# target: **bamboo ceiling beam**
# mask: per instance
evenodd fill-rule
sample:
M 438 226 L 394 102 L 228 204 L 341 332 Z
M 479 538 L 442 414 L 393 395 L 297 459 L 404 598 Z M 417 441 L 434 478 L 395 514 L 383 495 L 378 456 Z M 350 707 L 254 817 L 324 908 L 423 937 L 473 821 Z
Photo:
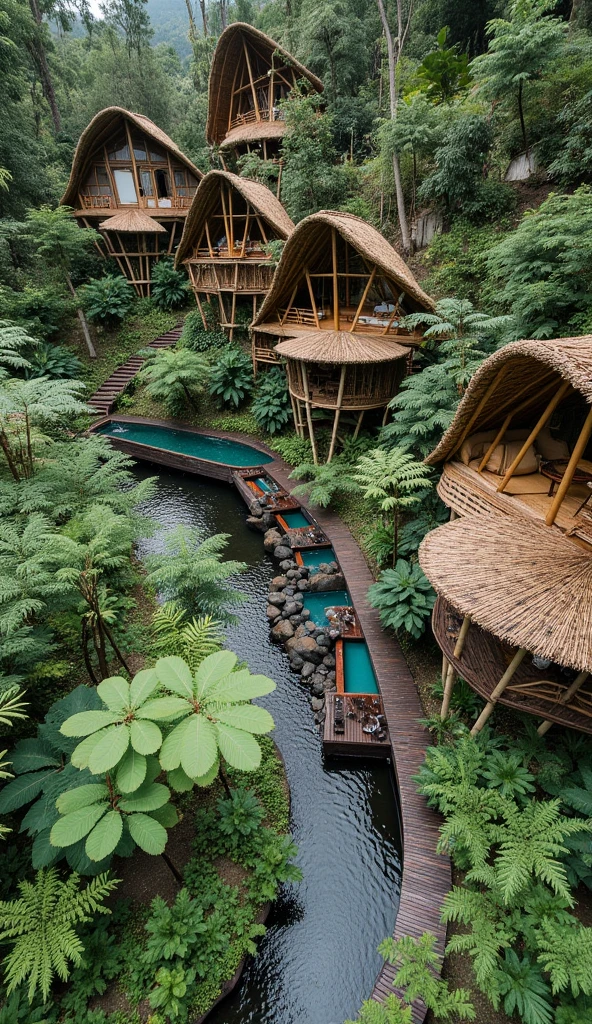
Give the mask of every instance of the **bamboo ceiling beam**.
M 284 324 L 291 309 L 298 290 L 299 278 L 293 289 L 286 311 L 284 317 L 280 320 L 280 324 Z
M 482 728 L 491 715 L 499 698 L 508 685 L 524 658 L 527 652 L 526 648 L 520 648 L 513 657 L 505 672 L 496 686 L 492 691 L 489 700 L 471 730 L 471 736 L 475 736 Z
M 114 177 L 108 156 L 107 148 L 104 144 L 103 149 L 104 159 L 108 176 L 109 177 L 114 203 L 117 203 L 118 199 L 118 195 L 116 189 Z
M 587 416 L 567 466 L 566 470 L 560 483 L 545 521 L 547 526 L 552 526 L 565 496 L 571 484 L 579 461 L 583 454 L 589 439 L 592 432 L 592 408 L 590 408 Z
M 214 253 L 211 240 L 209 229 L 208 220 L 206 219 L 204 223 L 209 252 L 211 258 L 214 258 Z
M 231 231 L 230 227 L 228 223 L 228 215 L 226 205 L 224 184 L 220 190 L 220 194 L 223 212 L 224 222 L 225 235 L 226 239 L 226 244 L 228 251 L 230 248 L 230 239 Z
M 377 270 L 375 265 L 366 283 L 366 284 L 351 325 L 350 332 L 354 332 L 360 315 L 362 311 L 367 297 L 375 277 Z
M 493 452 L 498 445 L 505 434 L 513 417 L 514 413 L 510 412 L 504 419 L 501 426 L 495 436 L 491 443 L 485 452 L 478 468 L 478 473 L 481 473 L 484 468 L 487 464 Z
M 497 488 L 497 492 L 503 492 L 526 453 L 538 436 L 540 432 L 551 416 L 557 406 L 563 399 L 567 391 L 571 386 L 569 382 L 565 382 L 554 396 L 553 396 L 542 414 L 524 442 L 517 455 L 509 467 L 505 475 Z
M 246 42 L 243 37 L 243 48 L 251 86 L 252 94 L 257 120 L 260 120 L 260 113 L 256 90 L 254 83 L 250 59 Z
M 246 247 L 251 213 L 250 212 L 251 209 L 249 203 L 247 206 L 247 213 L 244 226 L 243 237 L 241 248 L 241 258 L 245 258 Z
M 447 457 L 445 461 L 449 461 L 460 448 L 470 433 L 478 417 L 494 391 L 498 386 L 503 378 L 507 370 L 507 366 L 503 366 L 498 372 L 484 394 L 481 398 L 460 435 L 460 437 Z

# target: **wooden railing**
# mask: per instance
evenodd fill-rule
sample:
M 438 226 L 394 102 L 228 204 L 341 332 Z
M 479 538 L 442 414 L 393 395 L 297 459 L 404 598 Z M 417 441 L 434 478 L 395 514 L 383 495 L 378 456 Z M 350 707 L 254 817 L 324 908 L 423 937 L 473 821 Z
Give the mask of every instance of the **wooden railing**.
M 90 196 L 82 195 L 82 200 L 84 208 L 91 209 L 95 208 L 102 209 L 116 208 L 114 197 L 110 196 Z
M 259 115 L 254 109 L 238 115 L 232 119 L 230 126 L 230 130 L 243 126 L 269 120 L 269 108 L 259 108 Z

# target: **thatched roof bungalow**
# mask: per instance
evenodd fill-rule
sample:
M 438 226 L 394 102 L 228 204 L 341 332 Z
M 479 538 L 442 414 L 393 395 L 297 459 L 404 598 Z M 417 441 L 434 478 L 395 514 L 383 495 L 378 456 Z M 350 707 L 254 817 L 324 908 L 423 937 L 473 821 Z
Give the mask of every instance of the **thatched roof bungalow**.
M 333 434 L 329 457 L 333 454 L 341 410 L 358 412 L 357 433 L 367 410 L 386 409 L 406 371 L 411 348 L 422 339 L 402 326 L 401 318 L 410 312 L 433 309 L 433 304 L 397 252 L 376 229 L 358 217 L 342 212 L 320 211 L 299 223 L 286 243 L 270 291 L 254 321 L 252 331 L 254 366 L 285 360 L 296 428 L 302 434 L 308 429 L 316 459 L 316 445 L 312 423 L 312 410 L 329 409 L 333 416 Z
M 160 257 L 173 254 L 180 239 L 185 219 L 202 174 L 167 135 L 148 118 L 119 107 L 109 107 L 97 114 L 82 133 L 75 152 L 69 181 L 61 203 L 72 207 L 79 223 L 100 230 L 104 240 L 103 255 L 115 259 L 121 271 L 133 284 L 139 295 L 150 294 L 151 268 Z
M 206 330 L 208 326 L 201 300 L 217 297 L 222 326 L 232 334 L 235 327 L 236 303 L 242 297 L 252 297 L 252 316 L 256 315 L 257 307 L 270 289 L 274 270 L 272 256 L 267 247 L 270 242 L 278 240 L 285 241 L 294 229 L 294 224 L 281 204 L 267 187 L 256 181 L 227 172 L 214 170 L 204 177 L 195 195 L 176 256 L 177 265 L 183 264 L 187 269 Z
M 212 64 L 209 82 L 209 101 L 206 134 L 209 144 L 219 146 L 223 156 L 232 153 L 236 156 L 254 149 L 263 159 L 276 159 L 285 128 L 279 105 L 296 85 L 301 82 L 317 93 L 323 92 L 323 83 L 280 45 L 260 31 L 245 23 L 237 22 L 227 27 L 219 38 Z

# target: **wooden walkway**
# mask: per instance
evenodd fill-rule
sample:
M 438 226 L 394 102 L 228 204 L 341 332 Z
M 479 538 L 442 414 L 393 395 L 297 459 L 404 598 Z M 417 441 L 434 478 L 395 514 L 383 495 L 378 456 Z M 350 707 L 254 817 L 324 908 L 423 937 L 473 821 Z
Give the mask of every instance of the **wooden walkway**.
M 102 416 L 108 415 L 112 410 L 118 397 L 129 385 L 145 362 L 145 357 L 135 354 L 129 358 L 126 362 L 118 367 L 89 400 L 88 404 Z M 160 349 L 172 346 L 179 340 L 182 330 L 183 324 L 181 320 L 175 327 L 155 339 L 143 347 L 151 349 Z

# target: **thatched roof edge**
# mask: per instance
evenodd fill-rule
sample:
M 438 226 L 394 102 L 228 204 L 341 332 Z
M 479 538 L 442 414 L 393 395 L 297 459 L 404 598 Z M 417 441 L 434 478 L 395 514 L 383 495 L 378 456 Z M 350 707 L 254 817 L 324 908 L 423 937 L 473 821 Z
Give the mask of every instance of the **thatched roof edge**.
M 319 331 L 279 342 L 275 347 L 275 351 L 281 356 L 298 361 L 322 364 L 364 364 L 394 362 L 407 356 L 410 349 L 384 339 L 342 331 Z

